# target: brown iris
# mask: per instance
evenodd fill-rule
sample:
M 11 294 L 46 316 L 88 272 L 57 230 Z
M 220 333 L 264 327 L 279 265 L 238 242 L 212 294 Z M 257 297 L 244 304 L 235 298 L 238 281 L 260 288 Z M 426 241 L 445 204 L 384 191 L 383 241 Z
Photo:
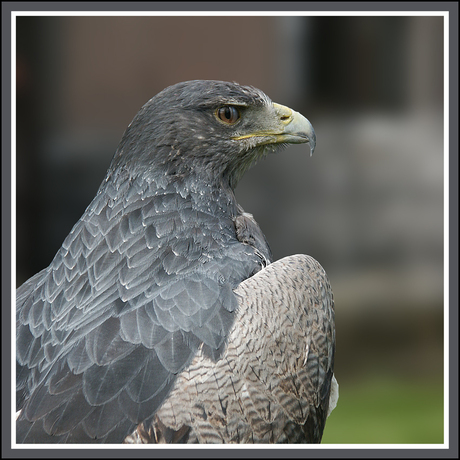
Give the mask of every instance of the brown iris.
M 240 117 L 239 111 L 233 106 L 223 106 L 217 110 L 217 115 L 220 120 L 225 123 L 230 124 L 234 124 Z

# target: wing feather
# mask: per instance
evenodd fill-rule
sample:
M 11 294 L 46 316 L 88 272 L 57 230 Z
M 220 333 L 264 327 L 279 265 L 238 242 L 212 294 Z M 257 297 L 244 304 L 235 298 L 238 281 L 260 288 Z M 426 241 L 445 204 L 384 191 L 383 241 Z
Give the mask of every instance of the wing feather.
M 212 357 L 221 352 L 238 304 L 232 289 L 259 267 L 260 261 L 256 254 L 238 241 L 230 220 L 216 218 L 207 211 L 196 209 L 195 198 L 177 182 L 161 188 L 149 183 L 130 181 L 120 175 L 118 183 L 106 182 L 64 242 L 50 266 L 25 283 L 17 292 L 18 407 L 23 409 L 18 421 L 18 442 L 50 442 L 49 435 L 57 442 L 88 442 L 110 439 L 123 440 L 126 430 L 153 414 L 161 405 L 177 377 L 192 359 L 201 343 Z

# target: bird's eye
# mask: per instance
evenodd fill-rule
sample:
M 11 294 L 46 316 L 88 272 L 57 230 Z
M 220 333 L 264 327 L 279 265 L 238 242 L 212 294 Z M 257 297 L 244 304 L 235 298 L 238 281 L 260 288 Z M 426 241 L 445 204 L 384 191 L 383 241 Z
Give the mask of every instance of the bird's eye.
M 219 119 L 225 123 L 229 124 L 233 124 L 240 118 L 240 114 L 238 110 L 233 106 L 223 106 L 217 110 L 217 116 Z

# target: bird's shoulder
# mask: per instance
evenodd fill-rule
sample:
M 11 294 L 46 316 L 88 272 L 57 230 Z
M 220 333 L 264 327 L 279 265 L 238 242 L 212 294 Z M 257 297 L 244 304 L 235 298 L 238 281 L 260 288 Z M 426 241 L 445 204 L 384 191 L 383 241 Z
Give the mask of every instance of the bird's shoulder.
M 273 260 L 273 256 L 267 240 L 260 227 L 255 220 L 252 214 L 245 212 L 239 205 L 239 214 L 236 216 L 235 221 L 236 234 L 239 241 L 249 245 L 255 249 L 261 260 L 264 267 L 271 263 Z
M 306 255 L 295 255 L 276 261 L 239 285 L 236 291 L 239 301 L 239 309 L 222 359 L 215 363 L 201 353 L 197 354 L 190 365 L 181 373 L 174 386 L 171 396 L 159 410 L 150 425 L 141 425 L 125 442 L 198 442 L 202 443 L 295 442 L 320 442 L 329 408 L 329 395 L 334 384 L 333 371 L 335 344 L 334 308 L 332 292 L 326 273 L 316 260 Z

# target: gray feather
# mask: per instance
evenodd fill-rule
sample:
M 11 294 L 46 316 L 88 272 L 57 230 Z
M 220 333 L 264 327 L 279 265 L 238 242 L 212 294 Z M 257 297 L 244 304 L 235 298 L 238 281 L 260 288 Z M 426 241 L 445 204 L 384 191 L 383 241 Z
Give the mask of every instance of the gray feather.
M 16 289 L 17 406 L 18 416 L 16 434 L 18 443 L 121 443 L 129 435 L 138 442 L 239 442 L 301 440 L 315 442 L 321 437 L 331 385 L 334 343 L 331 291 L 323 272 L 310 260 L 293 261 L 289 276 L 274 265 L 268 243 L 254 219 L 237 205 L 233 190 L 244 171 L 265 152 L 264 148 L 235 138 L 245 130 L 249 133 L 277 120 L 273 104 L 260 90 L 224 82 L 194 81 L 172 86 L 150 100 L 138 113 L 123 136 L 108 171 L 96 195 L 65 240 L 50 265 Z M 234 128 L 216 119 L 217 109 L 226 103 L 246 107 L 247 118 Z M 303 353 L 306 340 L 310 350 L 304 367 L 291 361 Z M 299 331 L 295 321 L 286 322 L 286 318 L 308 318 Z M 293 281 L 300 273 L 303 284 Z M 280 349 L 272 345 L 277 336 Z M 283 293 L 282 285 L 292 287 Z

